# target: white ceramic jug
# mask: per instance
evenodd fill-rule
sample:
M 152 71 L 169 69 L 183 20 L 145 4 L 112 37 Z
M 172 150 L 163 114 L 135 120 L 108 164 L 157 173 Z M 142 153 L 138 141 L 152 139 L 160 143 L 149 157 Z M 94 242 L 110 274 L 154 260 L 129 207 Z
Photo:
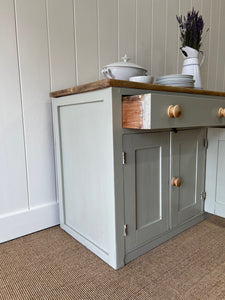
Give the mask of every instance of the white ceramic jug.
M 193 75 L 193 79 L 195 80 L 194 86 L 196 87 L 194 88 L 202 89 L 201 76 L 200 72 L 200 68 L 204 61 L 205 56 L 204 55 L 203 51 L 198 51 L 195 49 L 188 46 L 184 46 L 186 47 L 181 47 L 180 49 L 184 58 L 183 66 L 182 70 L 182 74 L 189 75 Z M 203 54 L 202 55 L 201 63 L 199 65 L 199 53 Z

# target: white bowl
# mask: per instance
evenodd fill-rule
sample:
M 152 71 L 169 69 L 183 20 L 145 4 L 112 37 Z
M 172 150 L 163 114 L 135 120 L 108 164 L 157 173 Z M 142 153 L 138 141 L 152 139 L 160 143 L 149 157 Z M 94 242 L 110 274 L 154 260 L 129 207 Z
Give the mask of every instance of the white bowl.
M 154 79 L 154 78 L 153 76 L 149 76 L 145 75 L 147 76 L 134 76 L 129 78 L 129 81 L 132 81 L 144 83 L 153 83 Z

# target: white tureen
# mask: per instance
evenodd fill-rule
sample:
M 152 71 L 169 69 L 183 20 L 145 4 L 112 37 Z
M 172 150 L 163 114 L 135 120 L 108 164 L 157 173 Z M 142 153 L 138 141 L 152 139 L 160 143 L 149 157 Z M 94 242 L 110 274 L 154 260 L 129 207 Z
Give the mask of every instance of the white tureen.
M 144 76 L 147 74 L 147 70 L 146 70 L 140 66 L 137 65 L 133 63 L 130 63 L 127 61 L 131 59 L 125 54 L 124 58 L 123 56 L 122 59 L 123 61 L 121 62 L 113 63 L 106 66 L 102 68 L 102 73 L 106 78 L 110 79 L 129 80 L 130 77 L 137 76 Z

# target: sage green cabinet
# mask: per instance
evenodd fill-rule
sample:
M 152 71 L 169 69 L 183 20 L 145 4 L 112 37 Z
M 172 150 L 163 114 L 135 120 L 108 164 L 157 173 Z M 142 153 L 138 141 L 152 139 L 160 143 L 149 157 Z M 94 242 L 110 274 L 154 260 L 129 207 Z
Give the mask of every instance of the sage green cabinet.
M 124 166 L 124 185 L 125 219 L 127 234 L 125 241 L 125 250 L 128 255 L 146 244 L 153 242 L 167 233 L 168 231 L 180 226 L 203 214 L 203 203 L 202 196 L 204 191 L 205 151 L 204 143 L 206 135 L 206 129 L 196 129 L 173 132 L 164 132 L 137 134 L 128 134 L 123 136 L 123 149 L 126 159 Z M 181 182 L 180 186 L 172 186 L 171 181 L 173 177 L 179 178 Z
M 130 88 L 109 87 L 103 89 L 75 94 L 54 99 L 53 104 L 53 113 L 57 182 L 57 194 L 60 210 L 60 225 L 63 229 L 115 269 L 119 269 L 130 261 L 186 229 L 201 221 L 207 216 L 204 212 L 204 198 L 205 162 L 209 161 L 207 181 L 206 211 L 224 214 L 223 185 L 224 179 L 223 172 L 224 166 L 225 138 L 222 132 L 220 137 L 214 139 L 213 144 L 209 139 L 209 146 L 210 152 L 205 160 L 205 147 L 206 127 L 213 126 L 224 126 L 225 119 L 218 116 L 218 106 L 225 107 L 225 97 L 194 95 L 145 90 Z M 147 99 L 151 100 L 146 107 L 151 117 L 151 125 L 148 130 L 136 129 L 123 129 L 122 124 L 122 99 L 124 95 L 141 95 L 145 93 L 151 93 Z M 170 118 L 167 113 L 168 105 L 180 105 L 182 109 L 182 114 L 180 118 Z M 181 178 L 180 186 L 171 186 L 172 177 Z M 202 107 L 206 107 L 206 113 L 201 115 Z M 194 122 L 199 113 L 201 117 L 198 122 Z M 216 192 L 216 204 L 210 203 L 214 200 Z M 126 153 L 126 157 L 122 158 L 122 153 Z
M 153 239 L 169 229 L 169 198 L 168 191 L 169 169 L 169 132 L 166 133 L 157 133 L 137 134 L 125 135 L 123 139 L 123 145 L 126 156 L 126 163 L 124 166 L 124 190 L 125 212 L 125 220 L 128 230 L 128 234 L 125 240 L 126 253 Z
M 178 187 L 170 184 L 171 210 L 172 226 L 175 227 L 184 223 L 194 217 L 203 213 L 203 197 L 204 193 L 205 151 L 205 147 L 206 129 L 196 129 L 194 130 L 190 130 L 178 131 L 177 133 L 171 132 L 171 160 L 170 179 L 177 176 L 181 181 L 181 185 Z

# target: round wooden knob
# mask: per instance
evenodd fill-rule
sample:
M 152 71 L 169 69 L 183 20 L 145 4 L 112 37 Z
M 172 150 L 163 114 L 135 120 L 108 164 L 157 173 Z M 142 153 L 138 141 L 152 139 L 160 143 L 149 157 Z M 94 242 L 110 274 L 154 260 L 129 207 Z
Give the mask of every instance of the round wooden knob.
M 172 186 L 180 187 L 182 182 L 180 178 L 178 177 L 173 177 L 171 181 Z
M 218 115 L 221 119 L 221 117 L 225 117 L 225 109 L 221 107 L 220 107 L 218 111 Z
M 178 105 L 170 105 L 168 108 L 168 112 L 167 112 L 169 117 L 172 118 L 177 118 L 181 115 L 182 111 L 180 106 Z

